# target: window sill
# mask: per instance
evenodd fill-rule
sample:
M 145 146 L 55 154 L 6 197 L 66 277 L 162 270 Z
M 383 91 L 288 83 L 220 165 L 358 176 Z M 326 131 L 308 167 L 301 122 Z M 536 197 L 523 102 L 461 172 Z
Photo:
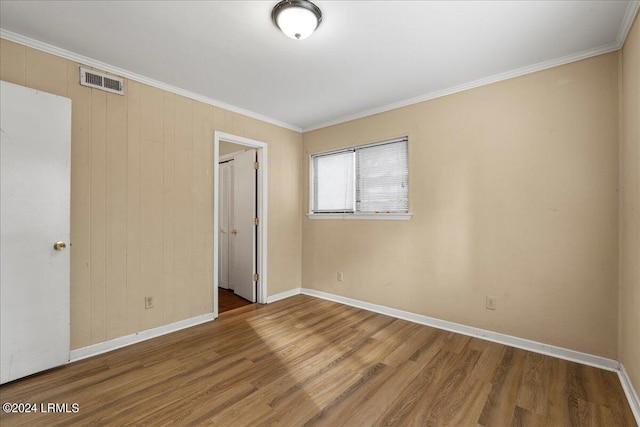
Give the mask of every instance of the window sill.
M 330 220 L 411 220 L 413 213 L 356 213 L 352 214 L 332 213 L 319 214 L 310 213 L 306 214 L 309 219 Z

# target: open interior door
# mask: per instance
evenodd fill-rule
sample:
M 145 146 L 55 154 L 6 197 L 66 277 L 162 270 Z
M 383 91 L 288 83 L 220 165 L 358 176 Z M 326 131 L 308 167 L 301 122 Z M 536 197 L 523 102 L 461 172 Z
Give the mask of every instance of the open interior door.
M 70 170 L 71 122 L 71 100 L 2 81 L 0 85 L 0 205 L 0 384 L 67 363 L 70 355 Z
M 255 256 L 256 238 L 254 219 L 256 215 L 256 182 L 257 172 L 254 166 L 256 159 L 256 150 L 250 149 L 234 157 L 234 182 L 233 188 L 235 205 L 233 211 L 234 221 L 234 227 L 230 232 L 230 238 L 234 242 L 230 246 L 233 261 L 231 265 L 234 292 L 249 301 L 256 302 L 256 283 L 253 278 L 256 271 L 256 260 Z
M 229 266 L 231 263 L 231 252 L 234 242 L 230 237 L 230 230 L 234 228 L 232 210 L 234 204 L 233 197 L 233 160 L 220 164 L 219 175 L 220 202 L 219 217 L 219 237 L 218 264 L 219 268 L 218 273 L 218 287 L 233 290 L 233 285 Z

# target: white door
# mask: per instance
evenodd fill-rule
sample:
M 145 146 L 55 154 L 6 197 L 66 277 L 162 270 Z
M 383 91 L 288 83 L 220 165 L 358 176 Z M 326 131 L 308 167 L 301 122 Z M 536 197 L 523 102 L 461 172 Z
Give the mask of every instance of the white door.
M 236 294 L 252 302 L 256 302 L 256 285 L 253 279 L 256 264 L 255 253 L 255 230 L 254 219 L 256 215 L 256 179 L 257 175 L 254 165 L 256 158 L 256 151 L 251 149 L 234 156 L 234 180 L 233 184 L 234 202 L 233 214 L 234 222 L 234 227 L 231 231 L 232 246 L 231 251 L 232 262 L 230 266 L 234 290 Z
M 219 263 L 219 278 L 218 283 L 219 287 L 226 289 L 233 289 L 233 282 L 231 278 L 230 270 L 229 266 L 231 262 L 230 258 L 233 241 L 230 238 L 230 232 L 233 227 L 233 160 L 220 164 L 219 173 L 220 205 L 219 214 Z
M 69 246 L 70 230 L 70 155 L 71 133 L 71 100 L 2 81 L 0 88 L 1 99 L 0 118 L 0 205 L 0 384 L 66 363 L 70 354 L 70 248 L 53 247 L 57 241 Z

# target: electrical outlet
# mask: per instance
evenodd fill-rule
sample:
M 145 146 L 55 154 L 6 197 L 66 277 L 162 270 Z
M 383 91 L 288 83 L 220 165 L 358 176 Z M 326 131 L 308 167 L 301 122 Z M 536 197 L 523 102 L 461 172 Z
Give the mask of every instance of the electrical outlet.
M 494 296 L 487 296 L 486 299 L 486 309 L 492 310 L 496 310 L 496 297 Z
M 339 282 L 343 282 L 344 278 L 343 272 L 338 272 L 337 275 L 337 281 Z
M 153 297 L 149 296 L 145 297 L 145 309 L 151 309 L 154 307 L 153 302 Z

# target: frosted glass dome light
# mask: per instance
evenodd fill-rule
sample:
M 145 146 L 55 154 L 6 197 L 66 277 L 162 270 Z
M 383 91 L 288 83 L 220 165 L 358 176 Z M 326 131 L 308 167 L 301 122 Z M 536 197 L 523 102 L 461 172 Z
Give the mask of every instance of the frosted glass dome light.
M 314 4 L 307 0 L 282 0 L 273 8 L 271 16 L 274 23 L 284 34 L 293 39 L 300 40 L 304 39 L 310 36 L 319 25 L 322 20 L 322 14 L 319 8 Z

